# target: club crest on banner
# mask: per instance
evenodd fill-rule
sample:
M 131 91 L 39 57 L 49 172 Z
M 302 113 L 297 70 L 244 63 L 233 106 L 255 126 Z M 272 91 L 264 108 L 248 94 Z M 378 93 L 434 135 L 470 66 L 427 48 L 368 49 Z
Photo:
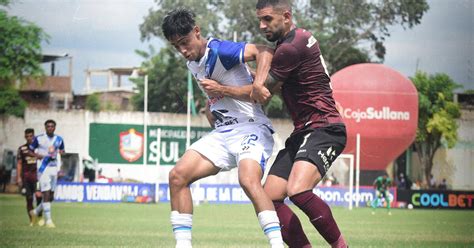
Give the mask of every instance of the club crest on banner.
M 129 162 L 133 162 L 137 160 L 142 156 L 143 152 L 144 135 L 143 134 L 138 132 L 134 129 L 128 129 L 130 130 L 124 132 L 120 132 L 120 155 L 121 155 L 123 159 L 127 160 Z

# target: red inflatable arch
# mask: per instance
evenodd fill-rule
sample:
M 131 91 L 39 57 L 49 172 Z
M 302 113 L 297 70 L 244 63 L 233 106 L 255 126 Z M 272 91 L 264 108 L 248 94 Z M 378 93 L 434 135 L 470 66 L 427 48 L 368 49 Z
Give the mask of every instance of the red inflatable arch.
M 360 170 L 385 170 L 388 164 L 401 154 L 415 140 L 418 117 L 418 96 L 416 88 L 410 80 L 398 72 L 386 66 L 379 64 L 359 64 L 344 68 L 332 76 L 332 85 L 337 106 L 345 121 L 348 133 L 348 141 L 344 153 L 356 154 L 356 135 L 360 133 Z

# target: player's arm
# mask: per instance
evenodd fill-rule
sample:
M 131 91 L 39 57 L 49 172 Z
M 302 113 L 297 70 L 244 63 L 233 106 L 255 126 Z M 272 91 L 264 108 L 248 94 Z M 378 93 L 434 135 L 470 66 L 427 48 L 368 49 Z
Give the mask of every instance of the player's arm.
M 59 154 L 63 155 L 65 152 L 65 148 L 63 139 L 61 137 L 61 142 L 58 148 L 58 150 Z
M 21 149 L 18 149 L 17 156 L 17 180 L 16 180 L 18 185 L 21 185 L 22 183 L 22 166 L 21 153 Z
M 268 78 L 269 76 L 269 71 L 271 66 L 271 62 L 273 57 L 273 50 L 266 46 L 262 45 L 250 44 L 246 44 L 244 55 L 244 59 L 246 62 L 251 61 L 256 61 L 257 67 L 254 76 L 254 81 L 252 86 L 252 90 L 249 96 L 254 100 L 262 104 L 270 100 L 272 93 L 266 86 L 273 80 Z
M 207 118 L 209 123 L 212 128 L 215 128 L 214 124 L 215 122 L 215 118 L 212 114 L 210 110 L 210 107 L 209 102 L 206 102 L 206 111 L 205 109 L 206 118 Z
M 238 86 L 233 86 L 223 85 L 211 79 L 203 79 L 199 81 L 201 86 L 208 96 L 212 97 L 225 96 L 244 101 L 251 101 L 250 94 L 252 89 L 252 85 Z

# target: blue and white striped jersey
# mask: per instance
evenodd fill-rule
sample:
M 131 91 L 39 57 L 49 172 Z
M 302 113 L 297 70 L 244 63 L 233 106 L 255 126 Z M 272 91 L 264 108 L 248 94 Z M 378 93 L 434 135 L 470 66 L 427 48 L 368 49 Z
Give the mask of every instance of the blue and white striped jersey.
M 33 142 L 30 146 L 30 149 L 35 150 L 37 154 L 44 156 L 43 159 L 38 160 L 38 171 L 42 173 L 47 166 L 57 166 L 57 157 L 59 152 L 64 149 L 64 143 L 62 137 L 57 135 L 50 137 L 46 134 L 42 134 L 37 136 L 36 136 Z
M 252 84 L 253 79 L 245 63 L 244 58 L 245 42 L 234 42 L 210 38 L 204 55 L 199 61 L 188 61 L 187 65 L 189 70 L 198 81 L 205 78 L 214 80 L 224 85 L 233 86 L 240 86 Z M 239 123 L 252 122 L 264 124 L 271 126 L 270 121 L 264 113 L 260 104 L 243 101 L 224 96 L 212 97 L 208 97 L 211 111 L 216 118 L 215 128 Z

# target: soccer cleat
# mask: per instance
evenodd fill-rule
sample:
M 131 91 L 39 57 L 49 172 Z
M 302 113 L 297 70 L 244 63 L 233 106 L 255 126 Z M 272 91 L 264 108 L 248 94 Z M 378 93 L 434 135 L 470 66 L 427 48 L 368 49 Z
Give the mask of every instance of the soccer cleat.
M 38 223 L 38 217 L 35 212 L 34 209 L 32 210 L 30 210 L 29 213 L 31 217 L 31 223 L 30 221 L 31 226 L 32 226 Z
M 44 225 L 48 228 L 55 228 L 56 227 L 54 223 L 51 221 L 49 222 L 48 222 Z
M 44 226 L 45 225 L 45 221 L 43 217 L 39 217 L 38 224 L 40 226 Z

